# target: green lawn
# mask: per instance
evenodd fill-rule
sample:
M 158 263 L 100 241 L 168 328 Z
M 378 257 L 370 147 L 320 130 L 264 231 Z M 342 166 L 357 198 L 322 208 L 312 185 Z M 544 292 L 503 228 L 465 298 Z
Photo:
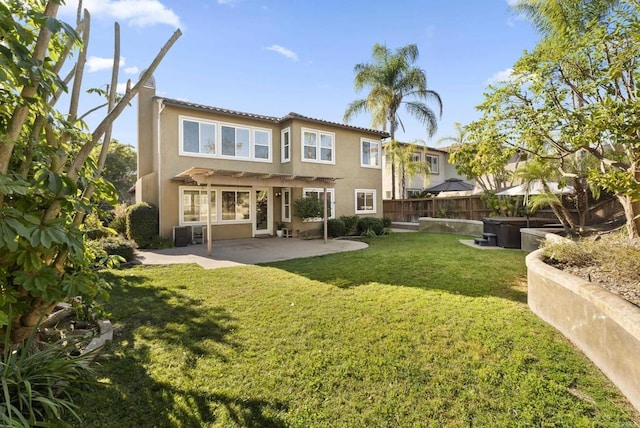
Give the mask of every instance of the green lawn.
M 115 285 L 109 306 L 117 335 L 97 368 L 103 385 L 80 399 L 83 427 L 173 427 L 227 426 L 268 427 L 573 426 L 637 426 L 640 419 L 612 384 L 559 334 L 532 314 L 526 305 L 524 253 L 516 250 L 482 251 L 459 244 L 457 236 L 414 233 L 374 238 L 366 250 L 278 263 L 206 271 L 195 265 L 132 268 L 113 273 Z

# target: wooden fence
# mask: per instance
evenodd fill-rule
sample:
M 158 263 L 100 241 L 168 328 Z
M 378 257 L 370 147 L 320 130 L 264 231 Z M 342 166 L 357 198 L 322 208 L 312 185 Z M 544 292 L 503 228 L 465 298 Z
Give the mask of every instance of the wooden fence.
M 442 217 L 472 220 L 480 220 L 491 215 L 493 210 L 488 207 L 479 194 L 471 196 L 442 198 L 430 198 L 394 200 L 383 200 L 383 214 L 394 222 L 417 222 L 420 217 Z M 622 208 L 616 199 L 610 199 L 591 205 L 586 221 L 587 225 L 597 223 L 610 218 L 615 214 L 620 212 Z M 535 217 L 542 218 L 557 219 L 551 209 L 542 209 L 535 212 Z M 577 214 L 576 210 L 570 210 L 573 214 L 577 222 Z

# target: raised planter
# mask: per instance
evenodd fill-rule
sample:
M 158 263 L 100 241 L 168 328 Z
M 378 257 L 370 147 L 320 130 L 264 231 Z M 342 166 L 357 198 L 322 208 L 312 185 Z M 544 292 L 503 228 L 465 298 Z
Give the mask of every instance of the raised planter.
M 476 220 L 455 219 L 443 218 L 421 217 L 419 220 L 419 231 L 423 232 L 444 233 L 479 236 L 483 234 L 483 222 Z
M 601 287 L 548 265 L 543 260 L 543 250 L 537 250 L 525 257 L 528 273 L 528 304 L 532 311 L 559 331 L 584 352 L 621 391 L 636 409 L 640 410 L 640 365 L 637 361 L 637 357 L 640 353 L 640 308 Z

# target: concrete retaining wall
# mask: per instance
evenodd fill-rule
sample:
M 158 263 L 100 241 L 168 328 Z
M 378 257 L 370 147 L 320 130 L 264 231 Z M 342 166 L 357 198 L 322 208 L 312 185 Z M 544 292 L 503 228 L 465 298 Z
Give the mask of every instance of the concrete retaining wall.
M 548 238 L 548 240 L 563 239 L 557 234 L 564 233 L 563 228 L 520 228 L 521 238 L 521 249 L 527 252 L 531 252 L 537 250 L 540 246 L 541 242 Z
M 587 355 L 624 394 L 636 409 L 640 410 L 640 365 L 637 361 L 637 357 L 640 353 L 640 309 L 634 305 L 596 285 L 564 272 L 544 263 L 542 249 L 529 254 L 526 259 L 528 274 L 528 303 L 531 310 L 562 333 Z
M 423 232 L 444 233 L 478 236 L 481 236 L 483 232 L 483 222 L 476 220 L 451 219 L 445 218 L 441 218 L 421 217 L 419 220 L 419 231 Z

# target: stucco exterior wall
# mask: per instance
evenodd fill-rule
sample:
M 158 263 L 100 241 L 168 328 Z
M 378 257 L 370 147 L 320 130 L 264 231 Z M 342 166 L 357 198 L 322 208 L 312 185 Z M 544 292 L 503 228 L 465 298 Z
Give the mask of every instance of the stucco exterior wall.
M 640 353 L 640 309 L 630 303 L 598 286 L 543 263 L 543 250 L 538 250 L 529 254 L 526 259 L 528 274 L 528 304 L 532 311 L 559 331 L 585 353 L 621 391 L 636 409 L 640 410 L 640 365 L 637 361 L 637 357 Z
M 303 188 L 321 189 L 326 187 L 335 189 L 335 216 L 356 214 L 356 189 L 373 190 L 376 195 L 376 212 L 372 214 L 359 214 L 382 217 L 382 181 L 381 168 L 361 167 L 361 138 L 380 142 L 381 134 L 376 131 L 351 128 L 341 125 L 292 114 L 285 119 L 235 112 L 155 97 L 153 88 L 146 88 L 139 105 L 139 165 L 144 170 L 151 169 L 157 176 L 155 189 L 151 189 L 151 182 L 145 179 L 145 186 L 137 186 L 141 191 L 136 195 L 137 199 L 148 201 L 153 198 L 160 211 L 160 235 L 169 239 L 173 234 L 173 227 L 181 224 L 180 204 L 181 186 L 197 186 L 197 184 L 176 180 L 178 175 L 194 168 L 208 169 L 214 171 L 237 171 L 240 178 L 243 172 L 261 176 L 285 174 L 298 177 L 294 184 L 283 178 L 260 181 L 234 180 L 234 174 L 222 176 L 211 175 L 207 180 L 214 189 L 251 190 L 251 223 L 255 223 L 254 213 L 255 191 L 259 189 L 267 190 L 270 202 L 269 210 L 270 218 L 269 233 L 275 234 L 275 226 L 282 221 L 282 189 L 289 187 L 292 191 L 292 201 L 301 196 Z M 271 136 L 271 155 L 269 160 L 255 160 L 203 155 L 181 152 L 181 123 L 183 119 L 215 123 L 218 139 L 221 125 L 240 126 L 269 131 Z M 302 129 L 331 133 L 334 137 L 333 162 L 309 162 L 302 159 Z M 248 237 L 253 236 L 253 224 L 213 223 L 212 228 L 214 239 Z M 290 130 L 290 162 L 281 162 L 281 136 L 284 129 Z M 298 225 L 286 224 L 293 229 L 321 228 L 321 224 L 307 224 L 292 217 L 293 224 L 299 221 Z M 320 181 L 315 178 L 336 178 L 335 182 Z

